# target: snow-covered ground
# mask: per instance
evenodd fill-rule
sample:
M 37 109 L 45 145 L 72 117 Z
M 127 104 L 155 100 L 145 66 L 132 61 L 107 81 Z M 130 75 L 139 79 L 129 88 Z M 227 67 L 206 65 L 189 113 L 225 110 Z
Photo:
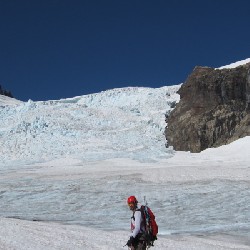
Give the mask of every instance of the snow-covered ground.
M 21 250 L 32 249 L 123 249 L 129 235 L 129 220 L 131 215 L 125 201 L 129 195 L 135 195 L 143 203 L 144 195 L 155 214 L 159 227 L 159 236 L 153 249 L 250 249 L 250 159 L 249 155 L 250 137 L 246 137 L 227 145 L 214 149 L 208 149 L 198 154 L 186 152 L 176 152 L 172 149 L 165 148 L 164 130 L 165 126 L 165 114 L 171 111 L 179 97 L 176 92 L 181 85 L 156 89 L 146 88 L 127 88 L 111 90 L 95 94 L 67 99 L 41 102 L 22 102 L 6 97 L 0 96 L 0 223 L 0 249 L 16 249 Z
M 150 206 L 156 214 L 160 230 L 159 236 L 154 249 L 250 249 L 249 233 L 250 227 L 250 162 L 249 157 L 250 137 L 246 137 L 229 145 L 214 149 L 206 150 L 199 154 L 193 154 L 186 152 L 176 152 L 172 158 L 152 163 L 146 163 L 128 159 L 116 159 L 104 160 L 83 164 L 69 159 L 53 161 L 47 163 L 12 169 L 3 173 L 0 178 L 1 190 L 0 249 L 121 249 L 128 239 L 130 213 L 126 204 L 126 198 L 133 193 L 142 202 L 145 194 Z

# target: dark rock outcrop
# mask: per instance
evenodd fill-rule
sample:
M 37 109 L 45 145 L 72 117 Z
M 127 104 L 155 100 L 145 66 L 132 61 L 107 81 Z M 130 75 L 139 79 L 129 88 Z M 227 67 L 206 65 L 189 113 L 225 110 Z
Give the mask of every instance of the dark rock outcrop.
M 250 63 L 231 69 L 217 69 L 206 67 L 196 67 L 179 90 L 180 97 L 180 101 L 168 117 L 168 126 L 165 131 L 166 137 L 169 145 L 173 146 L 175 150 L 199 152 L 207 148 L 220 146 L 226 144 L 250 134 Z
M 3 89 L 1 85 L 0 86 L 0 95 L 3 95 L 13 98 L 13 96 L 11 92 Z

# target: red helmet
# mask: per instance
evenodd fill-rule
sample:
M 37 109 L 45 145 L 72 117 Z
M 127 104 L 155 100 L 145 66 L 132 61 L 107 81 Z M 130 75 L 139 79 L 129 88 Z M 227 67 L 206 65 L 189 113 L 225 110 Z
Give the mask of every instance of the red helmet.
M 128 196 L 127 203 L 135 203 L 136 205 L 137 201 L 137 200 L 135 196 L 130 196 L 129 198 Z

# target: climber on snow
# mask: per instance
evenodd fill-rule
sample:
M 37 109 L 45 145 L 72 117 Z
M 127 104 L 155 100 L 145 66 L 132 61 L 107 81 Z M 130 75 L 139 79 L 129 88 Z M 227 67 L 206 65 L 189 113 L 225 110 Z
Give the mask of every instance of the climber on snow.
M 143 217 L 141 211 L 141 205 L 139 205 L 137 200 L 135 196 L 131 196 L 127 198 L 127 203 L 129 207 L 129 208 L 132 212 L 131 223 L 131 235 L 126 245 L 132 249 L 135 250 L 146 250 L 145 228 L 145 225 L 143 221 Z

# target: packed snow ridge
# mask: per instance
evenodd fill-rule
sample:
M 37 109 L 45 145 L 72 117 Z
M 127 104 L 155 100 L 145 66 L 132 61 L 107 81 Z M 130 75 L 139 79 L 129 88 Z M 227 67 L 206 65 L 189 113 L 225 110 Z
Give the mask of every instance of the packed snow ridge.
M 234 63 L 232 63 L 228 65 L 223 66 L 216 69 L 226 69 L 235 68 L 242 65 L 246 64 L 250 62 L 250 58 L 248 58 Z

